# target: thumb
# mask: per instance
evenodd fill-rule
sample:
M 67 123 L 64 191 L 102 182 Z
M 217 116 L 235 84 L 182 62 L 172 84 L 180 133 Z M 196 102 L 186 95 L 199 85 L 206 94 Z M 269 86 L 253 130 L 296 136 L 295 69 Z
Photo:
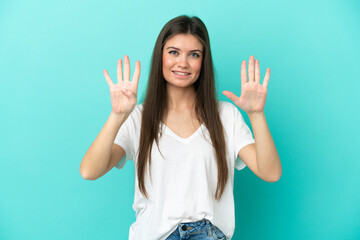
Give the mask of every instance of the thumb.
M 237 98 L 238 98 L 236 95 L 229 91 L 223 91 L 222 93 L 234 102 L 234 103 L 237 102 Z
M 125 96 L 130 97 L 132 93 L 132 92 L 126 89 L 121 89 L 121 91 Z
M 132 90 L 123 89 L 121 90 L 123 94 L 127 97 L 128 97 L 129 100 L 134 98 L 137 99 L 137 95 L 136 92 L 130 91 Z

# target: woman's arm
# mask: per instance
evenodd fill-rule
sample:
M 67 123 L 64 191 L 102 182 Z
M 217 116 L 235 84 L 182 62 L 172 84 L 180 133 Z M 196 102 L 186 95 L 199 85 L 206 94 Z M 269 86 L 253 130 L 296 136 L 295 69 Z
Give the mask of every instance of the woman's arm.
M 250 144 L 243 148 L 239 152 L 239 156 L 250 169 L 259 177 L 266 181 L 272 182 L 277 181 L 281 177 L 282 171 L 280 159 L 278 154 L 272 137 L 265 118 L 264 110 L 267 93 L 267 87 L 270 75 L 270 68 L 267 69 L 262 86 L 260 83 L 260 69 L 258 60 L 255 61 L 255 69 L 254 66 L 254 56 L 250 56 L 248 72 L 249 72 L 249 81 L 247 80 L 246 65 L 246 61 L 242 61 L 241 74 L 241 96 L 239 97 L 228 91 L 224 91 L 223 94 L 230 98 L 234 103 L 248 114 L 254 134 L 255 140 L 255 144 Z
M 83 178 L 89 180 L 94 180 L 104 175 L 106 172 L 111 154 L 115 138 L 121 126 L 125 121 L 129 115 L 127 114 L 122 115 L 118 115 L 111 113 L 107 121 L 97 137 L 89 148 L 82 160 L 80 167 L 80 173 Z M 118 156 L 116 160 L 118 162 L 123 156 Z
M 97 179 L 103 175 L 118 162 L 119 162 L 124 155 L 124 149 L 114 145 L 114 141 L 120 128 L 133 110 L 137 102 L 137 91 L 140 74 L 140 62 L 136 61 L 134 74 L 131 83 L 130 80 L 130 65 L 129 58 L 126 54 L 124 57 L 124 73 L 123 75 L 122 59 L 119 59 L 117 63 L 117 75 L 118 83 L 114 84 L 107 71 L 103 71 L 105 78 L 109 86 L 112 109 L 110 116 L 99 134 L 86 153 L 80 165 L 80 173 L 83 178 L 91 180 Z
M 249 150 L 256 153 L 251 155 L 256 157 L 255 158 L 257 168 L 262 179 L 269 182 L 274 182 L 279 180 L 282 174 L 282 169 L 280 159 L 274 142 L 272 137 L 268 126 L 266 120 L 264 113 L 263 112 L 258 114 L 248 114 L 251 123 L 255 139 L 255 147 Z M 251 161 L 250 159 L 246 161 Z

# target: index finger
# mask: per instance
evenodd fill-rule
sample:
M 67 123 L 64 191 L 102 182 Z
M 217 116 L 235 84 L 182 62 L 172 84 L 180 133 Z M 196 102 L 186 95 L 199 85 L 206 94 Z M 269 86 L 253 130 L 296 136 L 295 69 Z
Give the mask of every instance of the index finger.
M 264 79 L 263 82 L 263 86 L 266 87 L 268 86 L 268 84 L 270 76 L 271 69 L 269 68 L 267 68 L 266 74 Z
M 107 82 L 110 88 L 111 87 L 114 85 L 106 69 L 104 70 L 103 71 L 104 75 Z
M 241 83 L 242 85 L 246 83 L 247 83 L 247 79 L 246 64 L 246 60 L 243 60 L 241 68 Z
M 133 84 L 135 84 L 136 90 L 138 85 L 140 74 L 141 65 L 140 67 L 140 61 L 136 61 L 135 66 L 135 70 L 132 80 Z
M 117 76 L 118 84 L 120 81 L 121 83 L 123 78 L 122 67 L 122 59 L 119 59 L 117 65 Z

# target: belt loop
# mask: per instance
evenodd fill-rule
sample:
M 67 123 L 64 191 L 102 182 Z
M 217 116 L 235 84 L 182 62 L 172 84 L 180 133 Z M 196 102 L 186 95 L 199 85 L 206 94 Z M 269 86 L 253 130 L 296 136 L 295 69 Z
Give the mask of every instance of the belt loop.
M 208 232 L 208 237 L 211 237 L 212 235 L 210 224 L 210 221 L 206 219 L 207 230 Z

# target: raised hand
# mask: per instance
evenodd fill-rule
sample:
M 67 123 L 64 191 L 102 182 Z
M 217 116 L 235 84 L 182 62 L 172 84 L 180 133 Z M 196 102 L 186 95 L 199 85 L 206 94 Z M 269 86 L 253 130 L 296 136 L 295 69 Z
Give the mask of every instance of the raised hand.
M 246 61 L 244 60 L 241 67 L 241 94 L 239 98 L 233 93 L 229 91 L 223 91 L 223 94 L 232 100 L 236 105 L 249 114 L 260 112 L 264 111 L 267 93 L 267 86 L 269 81 L 270 75 L 270 68 L 267 68 L 264 80 L 262 86 L 260 83 L 260 73 L 259 60 L 255 60 L 255 69 L 254 66 L 254 56 L 250 56 L 248 69 L 249 75 L 249 81 L 247 80 L 246 65 Z
M 119 59 L 117 65 L 117 75 L 118 83 L 114 84 L 109 75 L 106 69 L 103 72 L 110 89 L 111 100 L 112 108 L 112 112 L 115 114 L 130 114 L 134 108 L 137 102 L 137 95 L 138 83 L 140 75 L 140 62 L 136 61 L 135 67 L 135 71 L 131 83 L 130 80 L 130 65 L 129 58 L 126 54 L 124 57 L 124 78 L 123 76 L 122 65 L 122 61 L 123 60 Z

